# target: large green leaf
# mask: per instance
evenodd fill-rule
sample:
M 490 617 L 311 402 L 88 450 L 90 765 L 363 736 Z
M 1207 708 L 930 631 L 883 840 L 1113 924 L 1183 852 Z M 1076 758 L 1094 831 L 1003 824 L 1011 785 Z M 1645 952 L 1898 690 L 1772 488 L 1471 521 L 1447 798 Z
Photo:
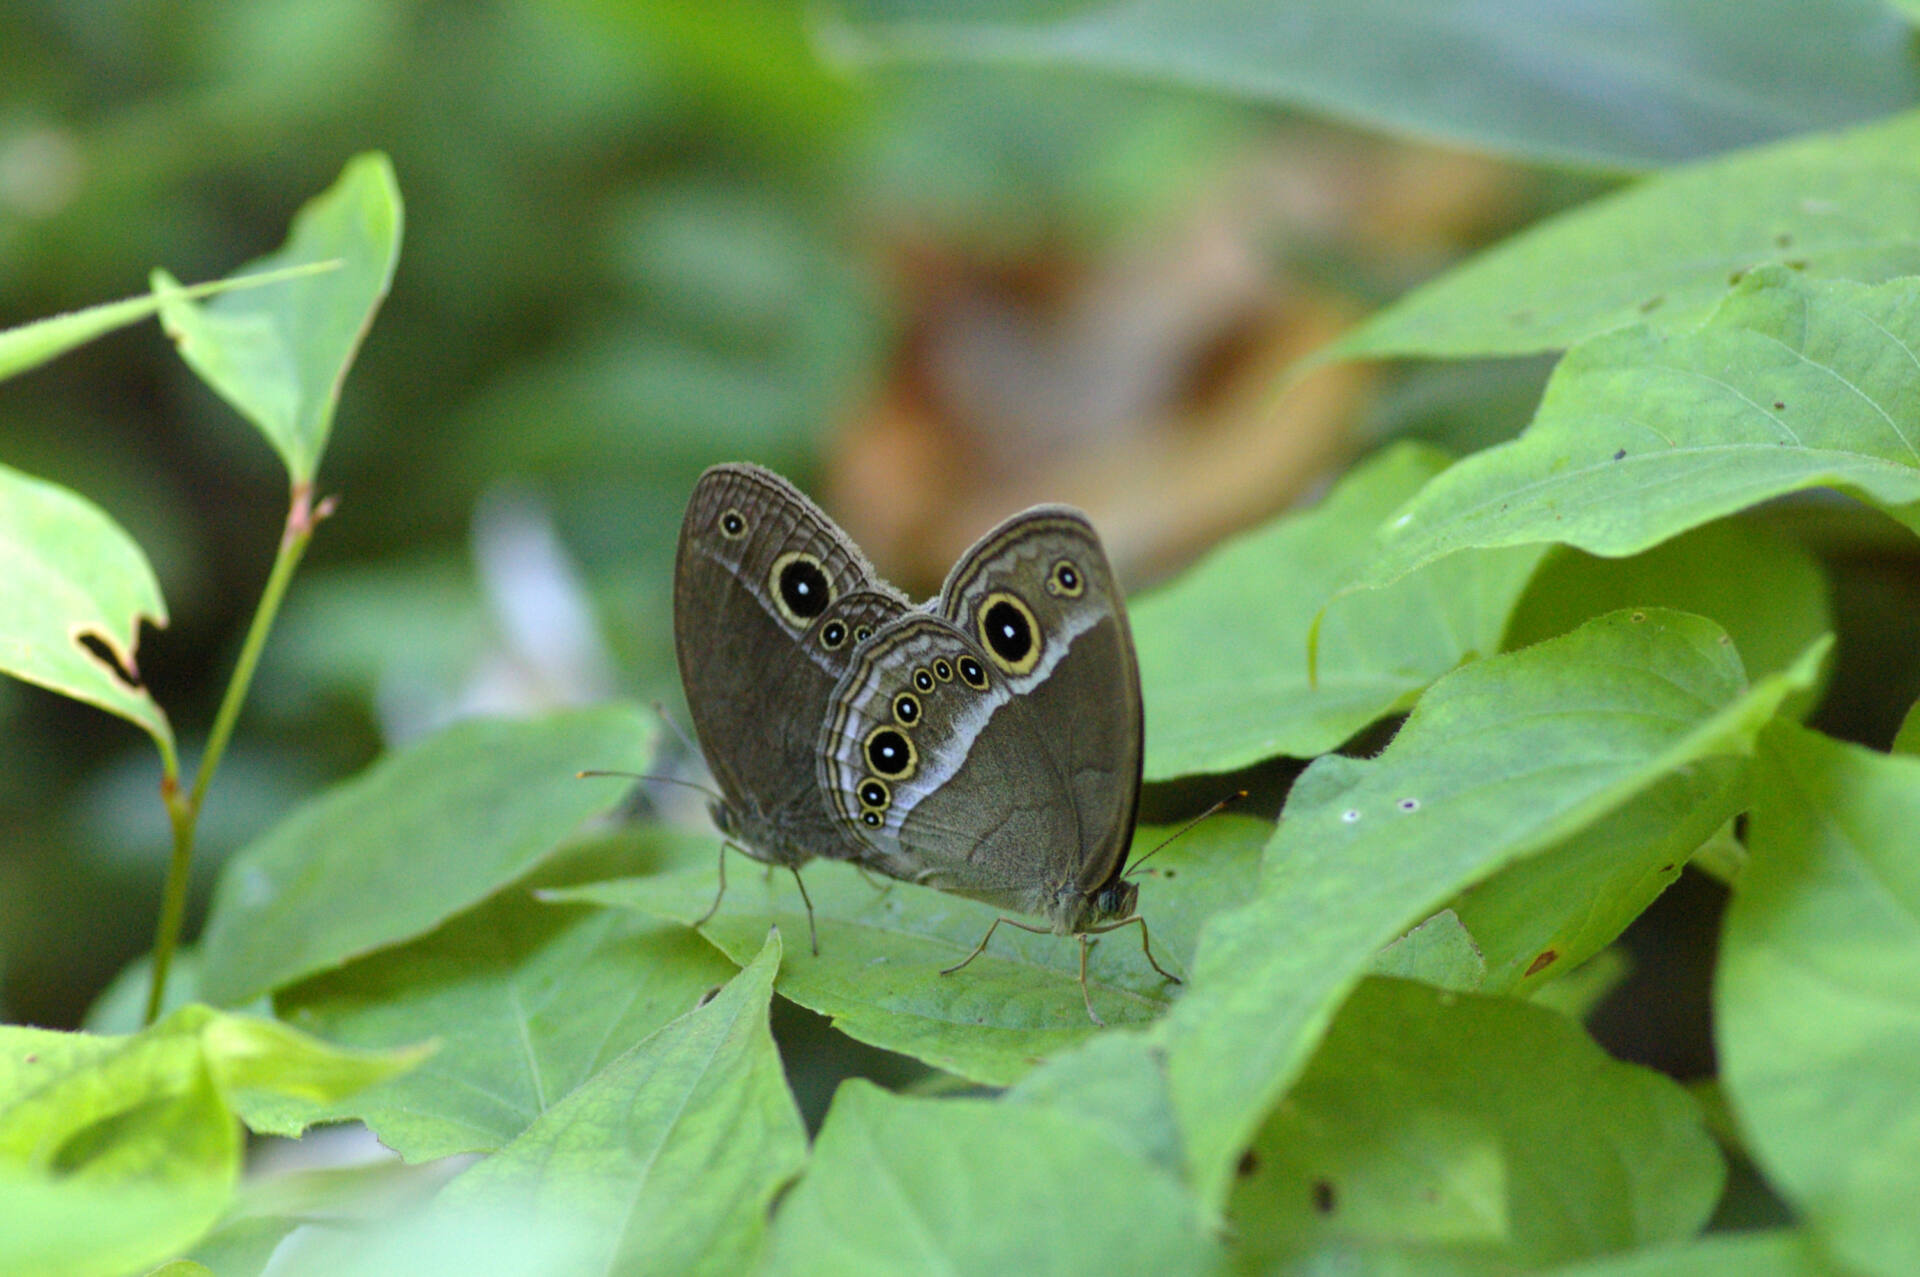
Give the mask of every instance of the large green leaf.
M 1920 838 L 1920 759 L 1882 755 L 1782 723 L 1765 734 L 1748 835 L 1751 856 L 1726 918 L 1715 992 L 1715 1020 L 1724 1089 L 1753 1157 L 1834 1257 L 1849 1269 L 1892 1275 L 1920 1271 L 1920 1105 Z
M 1647 1248 L 1553 1268 L 1554 1277 L 1801 1277 L 1823 1270 L 1803 1234 L 1788 1231 L 1736 1233 L 1716 1232 L 1682 1245 Z
M 1654 1071 L 1613 1061 L 1573 1023 L 1557 1013 L 1508 999 L 1454 995 L 1406 981 L 1369 979 L 1348 1000 L 1286 1103 L 1266 1123 L 1240 1167 L 1229 1210 L 1249 1269 L 1291 1267 L 1372 1271 L 1393 1251 L 1450 1258 L 1464 1271 L 1520 1271 L 1590 1255 L 1688 1239 L 1705 1224 L 1720 1194 L 1725 1166 L 1695 1104 L 1678 1085 Z
M 633 707 L 615 705 L 522 722 L 486 721 L 459 724 L 381 762 L 304 805 L 225 864 L 200 946 L 202 995 L 219 1004 L 235 1003 L 426 932 L 524 873 L 584 819 L 611 804 L 619 791 L 575 777 L 582 768 L 636 769 L 644 764 L 653 724 Z
M 134 1036 L 110 1037 L 0 1026 L 0 1272 L 45 1274 L 124 1273 L 175 1255 L 211 1226 L 231 1199 L 243 1147 L 234 1107 L 265 1091 L 330 1099 L 393 1075 L 419 1061 L 420 1050 L 377 1053 L 343 1052 L 275 1022 L 225 1014 L 190 1005 Z
M 1650 320 L 1671 331 L 1698 321 L 1722 300 L 1730 281 L 1770 263 L 1787 266 L 1815 277 L 1876 283 L 1920 271 L 1920 248 L 1910 230 L 1920 216 L 1920 111 L 1838 134 L 1800 138 L 1653 178 L 1535 226 L 1402 298 L 1336 343 L 1323 357 L 1478 357 L 1563 349 L 1612 328 Z M 1745 22 L 1744 5 L 1715 6 Z
M 1794 669 L 1746 687 L 1737 654 L 1717 626 L 1688 614 L 1650 610 L 1604 616 L 1567 636 L 1465 667 L 1433 685 L 1387 750 L 1370 761 L 1330 755 L 1319 760 L 1297 781 L 1268 855 L 1259 897 L 1211 921 L 1195 958 L 1194 984 L 1170 1017 L 1170 1079 L 1193 1173 L 1206 1201 L 1222 1201 L 1233 1161 L 1299 1071 L 1338 1005 L 1382 946 L 1463 890 L 1508 864 L 1566 841 L 1675 772 L 1715 756 L 1742 753 L 1787 696 L 1810 683 L 1825 645 L 1811 649 Z
M 1920 279 L 1903 279 L 1874 289 L 1843 281 L 1805 281 L 1784 270 L 1770 269 L 1749 276 L 1699 330 L 1672 336 L 1637 326 L 1594 339 L 1571 351 L 1554 373 L 1534 422 L 1520 438 L 1463 460 L 1435 480 L 1382 529 L 1380 551 L 1359 579 L 1376 587 L 1463 548 L 1560 542 L 1608 556 L 1633 554 L 1699 525 L 1783 493 L 1833 486 L 1876 504 L 1914 528 L 1920 521 Z
M 120 672 L 138 673 L 134 658 L 141 618 L 165 626 L 167 614 L 157 581 L 140 547 L 105 512 L 69 490 L 0 465 L 0 671 L 94 705 L 132 721 L 148 732 L 166 756 L 175 750 L 170 725 L 144 685 L 130 684 Z M 110 652 L 121 671 L 89 649 L 82 639 L 92 639 Z
M 1917 87 L 1903 22 L 1868 0 L 1750 0 L 1738 5 L 1636 0 L 1604 6 L 1519 0 L 1437 5 L 1410 0 L 1299 0 L 1285 5 L 1238 0 L 1198 7 L 1175 0 L 1084 2 L 1008 0 L 962 6 L 925 0 L 840 0 L 846 24 L 831 31 L 832 46 L 848 57 L 990 61 L 1107 72 L 1324 112 L 1348 121 L 1536 159 L 1591 166 L 1634 167 L 1666 163 L 1813 128 L 1881 115 L 1914 102 Z
M 713 1000 L 677 1019 L 617 1059 L 534 1122 L 524 1134 L 450 1183 L 435 1206 L 468 1214 L 498 1208 L 527 1215 L 536 1229 L 550 1219 L 574 1238 L 570 1253 L 546 1257 L 543 1273 L 734 1273 L 743 1271 L 760 1247 L 770 1201 L 806 1159 L 806 1138 L 768 1025 L 768 1009 L 782 942 L 775 931 L 757 956 Z
M 619 911 L 552 908 L 515 889 L 503 893 L 409 944 L 385 950 L 282 991 L 274 1001 L 283 1018 L 330 1040 L 372 1047 L 435 1037 L 440 1049 L 420 1068 L 337 1104 L 286 1109 L 276 1130 L 351 1117 L 365 1121 L 385 1145 L 411 1160 L 425 1160 L 463 1151 L 490 1151 L 511 1140 L 615 1058 L 725 982 L 735 968 L 697 937 L 679 927 Z
M 817 1139 L 810 1168 L 782 1205 L 773 1227 L 768 1267 L 772 1273 L 1204 1273 L 1221 1258 L 1192 1200 L 1172 1176 L 1096 1127 L 1036 1104 L 897 1098 L 859 1079 L 842 1084 Z
M 0 380 L 4 380 L 49 361 L 107 333 L 154 315 L 161 308 L 162 299 L 151 294 L 97 305 L 0 330 Z M 226 280 L 212 281 L 180 289 L 181 296 L 199 298 L 227 291 L 262 286 L 337 267 L 337 263 L 317 263 Z
M 875 885 L 844 864 L 818 863 L 804 870 L 821 944 L 818 956 L 809 951 L 807 913 L 788 873 L 743 873 L 737 859 L 721 907 L 701 932 L 737 963 L 749 960 L 771 922 L 789 941 L 778 984 L 782 996 L 830 1017 L 838 1029 L 857 1039 L 914 1057 L 977 1082 L 1002 1086 L 1023 1076 L 1038 1059 L 1093 1034 L 1077 984 L 1078 946 L 1070 938 L 1000 927 L 986 951 L 951 977 L 938 973 L 968 955 L 999 914 L 994 907 L 905 883 Z M 1272 825 L 1247 816 L 1218 816 L 1160 852 L 1142 880 L 1140 907 L 1150 926 L 1153 952 L 1165 968 L 1182 973 L 1204 919 L 1246 897 L 1259 848 Z M 1095 1006 L 1110 1025 L 1145 1023 L 1164 1012 L 1177 992 L 1143 958 L 1136 928 L 1105 935 L 1094 947 L 1087 974 Z M 685 922 L 697 920 L 712 904 L 715 882 L 710 870 L 606 882 L 547 894 L 548 898 L 610 904 Z M 1141 848 L 1152 847 L 1166 831 L 1143 828 L 1136 836 Z
M 1372 458 L 1342 480 L 1317 508 L 1283 517 L 1214 551 L 1184 576 L 1129 607 L 1146 699 L 1145 773 L 1150 779 L 1234 769 L 1277 754 L 1308 758 L 1328 751 L 1382 715 L 1406 708 L 1423 687 L 1461 662 L 1496 651 L 1510 611 L 1541 555 L 1537 548 L 1503 551 L 1440 564 L 1382 592 L 1346 595 L 1329 607 L 1327 601 L 1367 558 L 1376 526 L 1448 464 L 1443 453 L 1404 444 Z M 1309 631 L 1324 607 L 1317 672 L 1309 672 Z
M 153 289 L 160 300 L 162 321 L 184 358 L 207 383 L 265 435 L 283 459 L 295 484 L 311 483 L 324 450 L 344 376 L 391 282 L 401 242 L 402 204 L 392 166 L 384 155 L 366 154 L 350 160 L 336 184 L 299 211 L 284 247 L 248 267 L 250 273 L 336 260 L 341 268 L 275 287 L 227 293 L 204 305 L 192 301 L 166 271 L 155 271 Z
M 1515 648 L 1567 632 L 1594 616 L 1625 607 L 1665 607 L 1710 617 L 1730 634 L 1750 678 L 1789 667 L 1812 641 L 1835 629 L 1825 572 L 1804 544 L 1756 517 L 1710 522 L 1629 558 L 1603 558 L 1571 550 L 1556 551 L 1543 563 L 1514 612 L 1504 641 Z

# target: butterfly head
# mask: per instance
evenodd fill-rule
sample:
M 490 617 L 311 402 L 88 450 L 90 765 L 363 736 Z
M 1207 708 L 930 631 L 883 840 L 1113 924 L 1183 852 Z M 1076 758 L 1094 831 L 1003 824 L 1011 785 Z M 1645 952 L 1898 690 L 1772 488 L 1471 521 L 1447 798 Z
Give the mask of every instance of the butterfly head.
M 1063 886 L 1054 898 L 1048 911 L 1055 932 L 1059 934 L 1079 934 L 1106 922 L 1125 919 L 1135 914 L 1139 884 L 1116 876 L 1090 894 L 1070 884 Z

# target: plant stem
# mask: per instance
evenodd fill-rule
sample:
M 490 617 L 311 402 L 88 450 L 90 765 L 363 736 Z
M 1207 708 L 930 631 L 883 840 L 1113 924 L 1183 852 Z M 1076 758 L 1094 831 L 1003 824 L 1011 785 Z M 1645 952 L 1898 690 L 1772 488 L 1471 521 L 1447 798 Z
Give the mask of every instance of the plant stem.
M 173 834 L 173 847 L 156 934 L 152 977 L 144 1022 L 150 1024 L 156 1019 L 163 1000 L 165 985 L 184 915 L 196 827 L 204 797 L 235 726 L 267 638 L 293 574 L 319 522 L 333 512 L 332 498 L 313 504 L 311 483 L 299 480 L 293 486 L 290 508 L 275 560 L 196 769 L 191 790 L 182 799 L 175 776 L 163 777 L 162 790 Z

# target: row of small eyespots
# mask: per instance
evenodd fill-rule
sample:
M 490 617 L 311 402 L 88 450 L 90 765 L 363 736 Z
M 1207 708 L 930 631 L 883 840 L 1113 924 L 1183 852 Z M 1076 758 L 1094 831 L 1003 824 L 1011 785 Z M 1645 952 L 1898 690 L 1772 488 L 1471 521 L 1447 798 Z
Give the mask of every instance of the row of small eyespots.
M 863 743 L 863 754 L 870 769 L 898 781 L 911 777 L 917 769 L 917 753 L 908 731 L 922 720 L 923 708 L 918 697 L 908 690 L 895 695 L 892 704 L 893 723 L 873 728 Z M 974 657 L 964 654 L 956 658 L 936 658 L 929 666 L 916 667 L 909 678 L 914 688 L 925 695 L 939 684 L 956 678 L 975 690 L 985 690 L 988 685 L 986 671 Z M 861 806 L 860 821 L 875 829 L 884 824 L 884 812 L 891 802 L 891 792 L 887 781 L 868 773 L 855 790 Z

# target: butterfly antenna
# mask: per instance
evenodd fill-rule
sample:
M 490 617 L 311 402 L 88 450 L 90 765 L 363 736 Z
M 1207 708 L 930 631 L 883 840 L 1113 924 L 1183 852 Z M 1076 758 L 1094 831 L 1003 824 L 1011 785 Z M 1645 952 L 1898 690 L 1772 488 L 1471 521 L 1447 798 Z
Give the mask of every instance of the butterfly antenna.
M 703 758 L 702 752 L 673 716 L 669 714 L 662 702 L 656 700 L 650 704 L 655 713 L 669 728 L 684 746 L 690 755 L 696 758 Z
M 607 777 L 614 777 L 673 785 L 694 789 L 706 794 L 718 801 L 724 801 L 723 796 L 709 786 L 675 777 L 661 775 L 636 773 L 612 770 L 589 769 L 576 772 L 576 778 Z
M 1189 820 L 1146 853 L 1134 860 L 1124 873 L 1131 874 L 1144 862 L 1202 822 L 1212 817 L 1231 804 L 1246 798 L 1249 792 L 1243 789 L 1219 799 L 1204 811 Z

